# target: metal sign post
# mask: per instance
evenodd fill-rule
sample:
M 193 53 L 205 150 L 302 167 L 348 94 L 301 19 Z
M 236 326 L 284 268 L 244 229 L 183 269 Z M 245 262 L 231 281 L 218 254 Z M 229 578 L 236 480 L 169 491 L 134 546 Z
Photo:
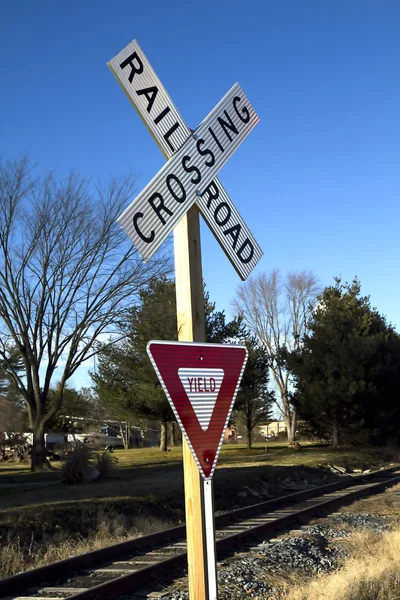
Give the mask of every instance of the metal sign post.
M 136 41 L 133 41 L 108 63 L 110 68 L 164 154 L 169 160 L 166 164 L 119 218 L 120 223 L 134 243 L 144 260 L 148 260 L 170 233 L 174 229 L 174 244 L 178 337 L 180 341 L 206 342 L 201 256 L 199 210 L 241 278 L 245 280 L 262 256 L 262 251 L 216 176 L 222 166 L 258 122 L 258 118 L 238 83 L 230 90 L 193 133 L 186 125 Z M 203 480 L 189 446 L 184 438 L 183 447 L 189 586 L 190 600 L 217 600 L 214 523 L 211 480 Z
M 232 410 L 247 359 L 247 350 L 245 346 L 222 344 L 209 344 L 151 341 L 146 348 L 185 439 L 203 479 L 202 486 L 203 517 L 206 555 L 203 560 L 206 565 L 206 597 L 212 599 L 217 598 L 213 496 L 212 489 L 212 479 L 222 443 Z

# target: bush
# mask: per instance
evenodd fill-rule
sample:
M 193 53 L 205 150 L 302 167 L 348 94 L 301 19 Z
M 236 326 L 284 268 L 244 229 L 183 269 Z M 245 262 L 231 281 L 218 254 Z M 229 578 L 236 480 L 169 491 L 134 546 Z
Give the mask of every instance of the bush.
M 110 471 L 114 469 L 116 464 L 118 460 L 117 458 L 112 456 L 108 451 L 103 451 L 105 452 L 99 453 L 96 457 L 97 461 L 94 467 L 100 474 L 101 477 L 108 475 Z
M 62 482 L 69 485 L 81 483 L 87 480 L 108 475 L 111 470 L 113 470 L 118 459 L 112 456 L 106 451 L 93 455 L 92 450 L 86 444 L 79 444 L 63 463 L 62 468 Z
M 65 461 L 62 466 L 62 482 L 69 485 L 80 483 L 86 480 L 91 467 L 91 451 L 86 445 L 78 444 L 72 453 Z

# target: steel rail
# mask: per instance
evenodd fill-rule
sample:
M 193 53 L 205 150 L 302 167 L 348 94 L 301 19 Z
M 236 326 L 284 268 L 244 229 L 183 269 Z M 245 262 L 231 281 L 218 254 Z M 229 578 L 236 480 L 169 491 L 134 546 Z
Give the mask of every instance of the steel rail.
M 340 497 L 336 497 L 283 516 L 272 521 L 265 521 L 262 525 L 257 525 L 217 540 L 216 545 L 217 554 L 223 551 L 230 550 L 239 542 L 243 543 L 251 540 L 262 534 L 273 534 L 293 523 L 306 522 L 313 516 L 322 512 L 329 508 L 337 507 L 349 501 L 379 490 L 386 486 L 396 482 L 400 482 L 400 476 L 370 484 L 366 487 L 348 492 Z M 185 566 L 188 555 L 184 552 L 176 556 L 155 563 L 130 574 L 121 576 L 82 592 L 75 595 L 69 596 L 68 600 L 108 600 L 113 597 L 131 592 L 149 582 L 157 575 L 168 574 L 174 569 Z
M 393 476 L 393 472 L 399 470 L 399 466 L 387 469 L 359 475 L 262 502 L 221 514 L 216 517 L 216 527 L 230 526 L 241 519 L 270 511 L 275 507 L 285 507 L 294 502 L 293 511 L 272 520 L 268 520 L 258 525 L 246 527 L 240 531 L 216 540 L 217 551 L 225 551 L 238 542 L 243 542 L 264 533 L 273 533 L 294 522 L 306 521 L 317 513 L 378 490 L 400 481 L 400 476 Z M 30 589 L 68 575 L 73 571 L 81 571 L 110 561 L 114 558 L 140 550 L 153 548 L 159 545 L 185 538 L 185 526 L 183 525 L 79 555 L 48 565 L 34 569 L 0 580 L 0 599 Z M 69 596 L 67 600 L 97 600 L 111 598 L 111 594 L 118 595 L 139 587 L 150 581 L 161 570 L 168 572 L 186 564 L 186 551 L 139 569 L 135 572 L 123 575 L 84 591 Z M 311 500 L 316 497 L 353 487 L 357 487 L 338 497 L 330 498 L 295 511 L 295 506 L 303 501 Z M 365 485 L 365 480 L 373 480 L 377 478 L 379 482 Z M 360 483 L 362 487 L 357 488 Z

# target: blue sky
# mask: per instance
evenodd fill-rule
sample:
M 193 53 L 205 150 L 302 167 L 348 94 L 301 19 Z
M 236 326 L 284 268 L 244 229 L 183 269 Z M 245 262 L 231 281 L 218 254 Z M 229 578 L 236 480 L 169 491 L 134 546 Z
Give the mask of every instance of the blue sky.
M 312 269 L 325 286 L 338 274 L 346 281 L 359 276 L 364 294 L 370 294 L 372 303 L 400 329 L 399 226 L 400 60 L 400 3 L 396 0 L 321 0 L 162 2 L 102 1 L 70 2 L 5 0 L 1 4 L 0 37 L 2 92 L 0 96 L 0 152 L 8 157 L 28 151 L 41 170 L 54 169 L 61 177 L 73 167 L 88 176 L 101 177 L 131 170 L 138 174 L 138 193 L 164 163 L 164 158 L 105 64 L 133 39 L 137 39 L 189 126 L 194 128 L 237 80 L 240 84 L 262 120 L 219 174 L 222 182 L 265 253 L 258 270 L 280 268 L 283 272 Z M 202 230 L 204 277 L 212 298 L 231 315 L 231 301 L 240 280 L 205 225 Z

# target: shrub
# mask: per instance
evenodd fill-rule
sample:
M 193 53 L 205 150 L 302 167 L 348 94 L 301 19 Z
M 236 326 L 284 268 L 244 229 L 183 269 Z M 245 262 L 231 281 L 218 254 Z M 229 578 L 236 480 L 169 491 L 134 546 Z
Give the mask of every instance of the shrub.
M 100 474 L 101 477 L 108 475 L 110 471 L 114 469 L 116 464 L 118 460 L 117 458 L 112 456 L 108 451 L 103 451 L 105 452 L 99 453 L 96 457 L 97 461 L 94 467 Z
M 85 444 L 78 444 L 72 453 L 64 462 L 62 466 L 62 482 L 69 485 L 83 482 L 87 477 L 91 467 L 90 457 L 91 459 L 91 451 Z

